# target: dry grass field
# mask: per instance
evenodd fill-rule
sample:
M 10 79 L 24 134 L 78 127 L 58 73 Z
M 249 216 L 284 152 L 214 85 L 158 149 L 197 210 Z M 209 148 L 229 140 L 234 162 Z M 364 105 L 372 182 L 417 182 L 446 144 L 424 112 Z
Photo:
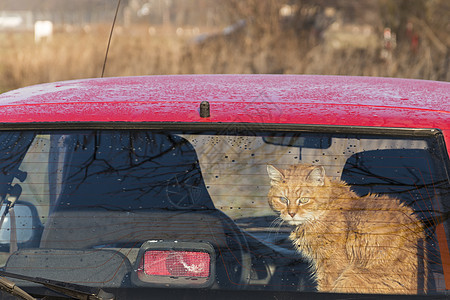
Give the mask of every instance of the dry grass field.
M 293 30 L 281 30 L 254 35 L 249 27 L 227 35 L 219 34 L 211 35 L 201 42 L 194 42 L 194 34 L 176 34 L 176 27 L 155 28 L 151 30 L 145 26 L 134 26 L 129 28 L 117 27 L 113 36 L 105 73 L 105 77 L 116 76 L 161 74 L 256 73 L 299 74 L 327 74 L 402 77 L 450 81 L 448 41 L 443 41 L 431 33 L 424 31 L 419 49 L 413 53 L 408 43 L 399 43 L 389 59 L 382 59 L 380 55 L 383 43 L 382 32 L 374 32 L 363 40 L 357 37 L 351 38 L 342 30 L 318 38 L 307 33 L 300 33 Z M 74 30 L 70 32 L 57 31 L 51 40 L 35 44 L 33 34 L 29 32 L 13 33 L 0 33 L 0 92 L 39 83 L 81 78 L 100 77 L 109 34 L 109 25 L 100 25 L 84 30 Z M 210 28 L 199 32 L 221 32 Z
M 32 84 L 80 78 L 100 77 L 107 45 L 109 30 L 108 26 L 97 26 L 88 31 L 82 30 L 70 32 L 56 32 L 50 41 L 42 41 L 36 44 L 32 33 L 7 33 L 0 34 L 0 39 L 4 42 L 0 43 L 0 92 Z M 182 39 L 178 38 L 176 34 L 161 34 L 153 36 L 148 35 L 147 28 L 136 27 L 125 32 L 118 27 L 113 37 L 104 76 L 116 76 L 158 74 L 175 74 L 180 72 L 178 62 L 181 56 Z

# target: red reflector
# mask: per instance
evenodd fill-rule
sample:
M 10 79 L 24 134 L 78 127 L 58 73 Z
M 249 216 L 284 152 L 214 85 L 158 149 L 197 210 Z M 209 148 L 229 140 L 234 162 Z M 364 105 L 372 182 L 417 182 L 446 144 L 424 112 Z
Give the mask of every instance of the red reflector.
M 193 277 L 208 277 L 210 273 L 210 254 L 205 252 L 185 251 L 152 250 L 150 250 L 145 252 L 144 257 L 144 270 L 145 274 L 150 275 L 176 276 Z

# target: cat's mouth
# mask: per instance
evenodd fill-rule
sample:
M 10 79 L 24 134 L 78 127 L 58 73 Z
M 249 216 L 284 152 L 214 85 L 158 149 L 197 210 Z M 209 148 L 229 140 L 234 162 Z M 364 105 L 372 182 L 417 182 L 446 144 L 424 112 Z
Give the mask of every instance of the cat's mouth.
M 288 214 L 284 214 L 282 215 L 282 219 L 290 225 L 293 226 L 297 226 L 302 225 L 313 220 L 317 217 L 314 213 L 310 212 L 302 214 L 296 214 L 293 216 L 292 216 Z
M 300 221 L 296 220 L 295 220 L 288 221 L 289 224 L 293 226 L 297 226 L 301 225 L 305 222 L 304 220 Z
M 284 219 L 283 220 L 289 224 L 289 225 L 296 226 L 302 225 L 308 219 L 304 218 L 300 218 L 297 216 L 292 217 L 286 216 L 282 218 Z

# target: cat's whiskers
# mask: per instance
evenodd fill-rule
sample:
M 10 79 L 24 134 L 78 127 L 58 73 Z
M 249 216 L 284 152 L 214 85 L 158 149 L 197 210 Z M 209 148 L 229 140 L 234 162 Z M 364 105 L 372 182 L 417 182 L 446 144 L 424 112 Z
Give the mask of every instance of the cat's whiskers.
M 269 226 L 269 231 L 268 238 L 270 238 L 272 234 L 273 234 L 277 235 L 279 232 L 281 228 L 281 227 L 285 221 L 280 217 L 278 217 L 274 219 Z M 273 228 L 275 230 L 270 230 Z
M 271 228 L 279 225 L 280 222 L 284 222 L 283 221 L 280 217 L 277 217 L 270 223 L 269 228 Z

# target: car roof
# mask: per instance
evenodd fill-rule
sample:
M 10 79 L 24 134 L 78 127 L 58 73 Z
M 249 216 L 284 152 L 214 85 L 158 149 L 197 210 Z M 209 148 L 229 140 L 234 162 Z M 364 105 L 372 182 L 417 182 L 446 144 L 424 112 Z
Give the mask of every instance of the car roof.
M 298 75 L 168 75 L 164 76 L 149 76 L 85 79 L 42 84 L 14 90 L 0 95 L 0 123 L 69 122 L 208 122 L 219 123 L 226 122 L 247 123 L 336 125 L 448 129 L 450 122 L 449 83 L 432 81 L 388 78 L 341 76 Z M 208 101 L 210 105 L 210 117 L 204 119 L 198 114 L 201 101 Z

